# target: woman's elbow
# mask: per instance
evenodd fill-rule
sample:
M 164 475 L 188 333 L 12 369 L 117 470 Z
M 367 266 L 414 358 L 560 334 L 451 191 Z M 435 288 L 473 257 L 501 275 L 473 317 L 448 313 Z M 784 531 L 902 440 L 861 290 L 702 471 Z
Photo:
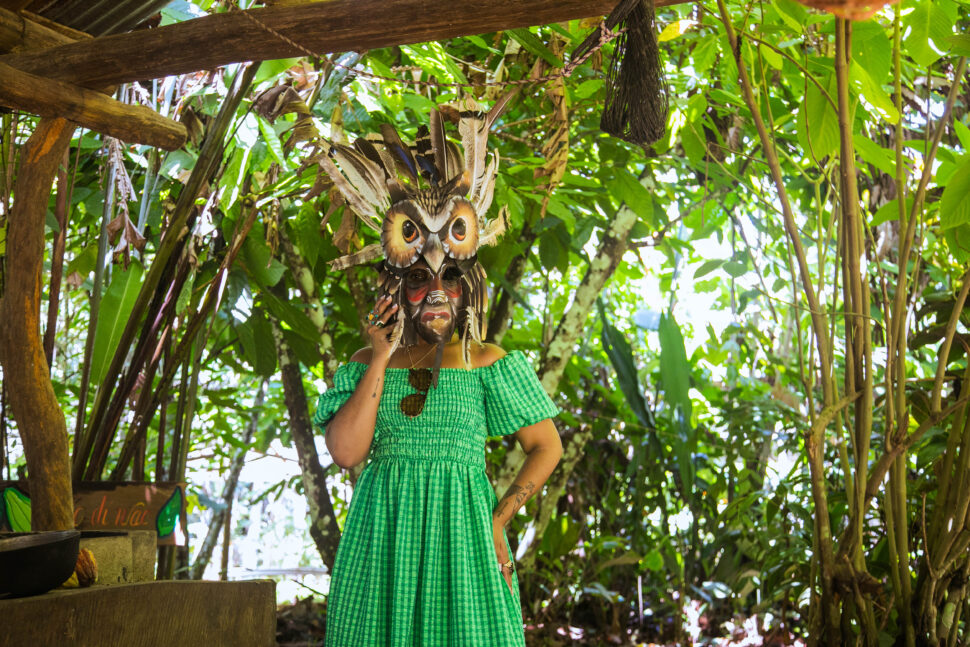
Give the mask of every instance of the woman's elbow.
M 327 425 L 325 433 L 325 443 L 331 458 L 336 465 L 343 469 L 351 469 L 357 466 L 366 458 L 366 454 L 362 455 L 351 447 L 347 447 L 334 440 L 331 425 Z

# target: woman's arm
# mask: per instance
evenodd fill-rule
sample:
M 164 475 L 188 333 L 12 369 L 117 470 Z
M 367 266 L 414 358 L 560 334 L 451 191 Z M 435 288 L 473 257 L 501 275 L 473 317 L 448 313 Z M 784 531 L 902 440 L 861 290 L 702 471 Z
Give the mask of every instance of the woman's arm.
M 526 501 L 542 487 L 560 460 L 562 453 L 562 446 L 559 434 L 551 419 L 546 419 L 521 429 L 515 435 L 527 457 L 514 481 L 493 511 L 493 541 L 499 565 L 505 564 L 511 560 L 504 540 L 504 527 Z M 511 591 L 512 587 L 512 570 L 503 566 L 502 573 Z
M 500 537 L 502 530 L 526 501 L 542 487 L 558 463 L 562 455 L 562 446 L 559 434 L 551 419 L 546 419 L 534 424 L 520 429 L 515 435 L 527 457 L 517 476 L 493 511 L 493 528 Z
M 332 458 L 337 465 L 346 469 L 356 466 L 366 458 L 373 440 L 378 407 L 383 390 L 385 371 L 391 356 L 399 344 L 402 331 L 402 319 L 391 329 L 376 325 L 377 320 L 386 323 L 397 309 L 397 305 L 390 305 L 389 298 L 381 297 L 375 307 L 376 318 L 374 324 L 369 326 L 367 331 L 372 341 L 372 347 L 358 351 L 350 360 L 368 364 L 368 367 L 350 398 L 337 412 L 326 427 L 325 441 Z

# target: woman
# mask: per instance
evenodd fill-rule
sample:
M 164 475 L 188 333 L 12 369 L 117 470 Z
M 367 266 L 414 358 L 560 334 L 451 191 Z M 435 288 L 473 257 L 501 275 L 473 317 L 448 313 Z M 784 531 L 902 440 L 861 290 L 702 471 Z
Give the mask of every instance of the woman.
M 562 446 L 551 418 L 558 413 L 523 354 L 481 343 L 485 302 L 484 273 L 477 261 L 477 248 L 496 237 L 495 229 L 478 228 L 489 205 L 496 164 L 484 165 L 484 137 L 501 106 L 486 115 L 465 108 L 458 128 L 466 145 L 464 169 L 456 169 L 457 147 L 446 140 L 440 114 L 432 113 L 431 145 L 406 147 L 391 129 L 382 130 L 384 150 L 358 139 L 354 149 L 335 146 L 331 154 L 346 172 L 344 176 L 328 158 L 321 163 L 349 204 L 362 218 L 381 215 L 381 293 L 369 318 L 370 347 L 360 350 L 334 374 L 334 386 L 321 395 L 313 422 L 323 431 L 333 460 L 345 469 L 369 460 L 357 482 L 334 566 L 328 603 L 327 647 L 412 646 L 508 647 L 525 645 L 517 579 L 503 528 L 545 481 L 561 458 Z M 513 484 L 499 502 L 485 474 L 485 438 L 514 434 L 528 456 Z M 402 167 L 408 176 L 404 185 L 393 174 Z M 420 167 L 428 186 L 424 188 L 414 169 Z
M 507 354 L 495 345 L 473 345 L 471 368 L 464 368 L 458 339 L 444 345 L 439 386 L 430 388 L 431 358 L 438 345 L 427 340 L 436 334 L 432 327 L 455 321 L 450 309 L 422 300 L 418 328 L 421 340 L 408 349 L 400 347 L 402 325 L 387 326 L 400 307 L 384 296 L 375 305 L 375 320 L 368 328 L 372 346 L 359 351 L 337 372 L 334 388 L 322 395 L 314 422 L 326 427 L 326 442 L 334 461 L 343 468 L 353 467 L 370 455 L 370 461 L 358 480 L 335 564 L 328 607 L 327 646 L 401 645 L 524 646 L 518 585 L 503 530 L 520 507 L 546 480 L 562 455 L 559 435 L 550 418 L 557 413 L 521 352 Z M 498 503 L 483 470 L 485 437 L 514 433 L 528 457 L 513 484 Z M 419 264 L 406 275 L 407 293 L 448 289 L 442 276 Z M 424 408 L 414 417 L 404 411 L 400 402 L 420 393 Z M 423 369 L 427 383 L 414 386 L 413 369 Z

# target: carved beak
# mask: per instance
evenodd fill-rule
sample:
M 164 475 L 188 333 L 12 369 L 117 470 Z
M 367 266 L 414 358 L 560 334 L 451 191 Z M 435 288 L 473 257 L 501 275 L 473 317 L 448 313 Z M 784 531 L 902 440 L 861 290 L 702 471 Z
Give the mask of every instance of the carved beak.
M 429 234 L 422 250 L 422 254 L 430 269 L 434 274 L 438 273 L 445 259 L 445 251 L 439 238 L 437 232 Z

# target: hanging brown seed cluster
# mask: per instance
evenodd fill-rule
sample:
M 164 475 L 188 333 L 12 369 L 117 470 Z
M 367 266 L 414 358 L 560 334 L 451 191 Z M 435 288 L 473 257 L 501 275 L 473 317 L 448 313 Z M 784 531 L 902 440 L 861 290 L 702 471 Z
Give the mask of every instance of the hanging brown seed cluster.
M 653 0 L 621 0 L 608 17 L 573 53 L 573 58 L 577 58 L 610 35 L 623 30 L 617 39 L 611 64 L 608 73 L 605 103 L 600 124 L 603 131 L 628 142 L 640 145 L 648 145 L 664 137 L 668 107 L 668 90 L 663 71 L 655 30 L 655 16 Z

